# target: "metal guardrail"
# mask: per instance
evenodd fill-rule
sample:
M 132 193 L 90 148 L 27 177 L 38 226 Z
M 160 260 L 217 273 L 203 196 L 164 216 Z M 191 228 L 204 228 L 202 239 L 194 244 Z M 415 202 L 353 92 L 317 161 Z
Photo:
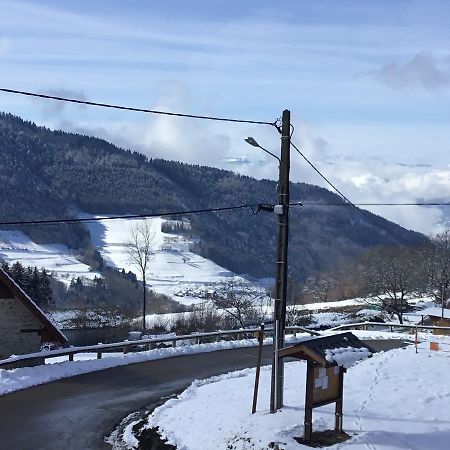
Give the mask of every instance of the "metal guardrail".
M 370 327 L 375 327 L 373 326 L 382 327 L 389 327 L 390 331 L 392 332 L 394 328 L 409 328 L 413 330 L 425 329 L 430 330 L 445 330 L 450 331 L 450 327 L 429 325 L 411 324 L 401 324 L 389 322 L 362 322 L 342 325 L 328 329 L 327 331 L 337 331 L 345 329 L 357 328 L 361 328 L 366 330 Z
M 83 353 L 97 353 L 97 359 L 101 359 L 103 353 L 119 349 L 125 354 L 129 352 L 131 347 L 141 347 L 147 345 L 149 350 L 155 349 L 158 344 L 169 343 L 175 348 L 177 341 L 190 341 L 194 340 L 197 344 L 201 343 L 202 339 L 215 338 L 218 340 L 222 337 L 235 336 L 239 339 L 249 334 L 254 334 L 260 332 L 260 328 L 247 328 L 245 329 L 230 330 L 204 333 L 197 333 L 186 335 L 178 335 L 160 338 L 150 338 L 138 340 L 126 340 L 121 342 L 106 344 L 101 344 L 86 346 L 79 346 L 47 351 L 43 351 L 24 355 L 13 356 L 6 359 L 0 360 L 0 367 L 14 368 L 15 367 L 25 367 L 28 365 L 34 365 L 43 364 L 45 359 L 61 356 L 68 356 L 68 360 L 73 361 L 74 354 Z M 321 335 L 317 331 L 311 330 L 298 326 L 289 326 L 285 329 L 294 333 L 303 332 L 313 335 Z M 273 328 L 266 328 L 265 333 L 269 334 L 273 333 Z

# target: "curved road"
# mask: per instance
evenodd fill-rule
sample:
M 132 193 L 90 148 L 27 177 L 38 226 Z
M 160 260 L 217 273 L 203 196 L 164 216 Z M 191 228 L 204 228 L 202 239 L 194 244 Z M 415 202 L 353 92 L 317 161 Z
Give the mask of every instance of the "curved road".
M 17 450 L 38 449 L 94 449 L 111 448 L 104 441 L 104 437 L 110 434 L 125 416 L 132 412 L 157 404 L 162 397 L 174 394 L 186 388 L 193 380 L 254 366 L 256 361 L 256 347 L 189 355 L 122 366 L 72 377 L 9 394 L 0 397 L 0 448 Z M 404 341 L 368 341 L 377 351 L 400 347 Z M 263 364 L 269 364 L 271 360 L 271 347 L 264 347 Z

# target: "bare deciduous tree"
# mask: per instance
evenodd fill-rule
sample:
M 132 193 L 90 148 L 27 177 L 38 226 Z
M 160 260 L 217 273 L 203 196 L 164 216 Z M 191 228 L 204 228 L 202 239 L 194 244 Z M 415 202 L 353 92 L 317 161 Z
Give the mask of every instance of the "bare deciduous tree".
M 431 257 L 428 266 L 430 273 L 430 281 L 431 289 L 437 301 L 441 305 L 442 313 L 442 318 L 444 315 L 444 309 L 450 296 L 450 230 L 446 230 L 446 231 L 432 238 L 432 245 L 430 255 Z
M 210 299 L 215 308 L 231 317 L 234 322 L 243 329 L 250 323 L 259 323 L 265 320 L 269 313 L 271 305 L 271 299 L 264 293 L 260 292 L 256 292 L 247 286 L 242 286 L 231 283 L 224 283 Z
M 149 220 L 145 220 L 137 222 L 130 227 L 130 238 L 126 244 L 129 262 L 138 269 L 142 277 L 143 287 L 143 320 L 142 327 L 144 334 L 146 330 L 146 323 L 145 319 L 146 315 L 146 278 L 149 268 L 149 264 L 151 259 L 154 254 L 155 236 L 155 232 Z
M 398 318 L 400 323 L 403 323 L 403 314 L 407 307 L 407 298 L 419 292 L 423 285 L 423 272 L 418 259 L 419 252 L 417 248 L 405 247 L 379 247 L 369 251 L 363 259 L 361 266 L 361 282 L 365 289 L 366 297 L 371 298 L 377 298 L 381 303 L 381 307 L 388 313 L 395 314 Z

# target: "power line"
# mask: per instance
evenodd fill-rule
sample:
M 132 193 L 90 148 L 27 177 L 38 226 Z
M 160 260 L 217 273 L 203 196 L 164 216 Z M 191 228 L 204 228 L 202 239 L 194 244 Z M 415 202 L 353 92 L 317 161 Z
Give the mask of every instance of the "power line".
M 21 95 L 38 98 L 47 99 L 65 102 L 113 109 L 162 115 L 188 118 L 206 120 L 240 123 L 267 125 L 277 127 L 277 121 L 271 122 L 239 119 L 219 117 L 214 116 L 198 115 L 172 112 L 139 108 L 112 104 L 102 103 L 63 97 L 44 94 L 40 94 L 32 92 L 22 91 L 4 88 L 0 88 L 1 93 L 2 92 Z
M 319 171 L 315 166 L 300 150 L 294 143 L 290 140 L 291 145 L 300 155 L 313 169 L 316 173 L 342 197 L 349 205 L 353 207 L 361 214 L 367 219 L 373 223 L 378 227 L 381 228 L 396 238 L 397 238 L 393 231 L 388 229 L 388 228 L 378 222 L 375 218 L 371 216 L 361 209 L 347 198 L 332 182 Z
M 195 210 L 178 211 L 147 214 L 125 215 L 121 215 L 102 217 L 84 218 L 62 219 L 37 220 L 21 221 L 0 222 L 0 226 L 21 225 L 57 224 L 72 223 L 85 223 L 109 220 L 129 220 L 143 218 L 165 217 L 179 215 L 190 215 L 202 213 L 213 212 L 231 211 L 236 210 L 250 208 L 250 209 L 257 208 L 257 204 L 247 204 L 243 205 L 210 208 Z
M 366 203 L 359 203 L 359 202 L 351 204 L 349 203 L 338 203 L 316 202 L 300 202 L 304 205 L 332 206 L 364 206 L 450 206 L 450 203 L 423 202 L 417 202 L 395 203 L 384 203 L 380 202 Z
M 346 201 L 351 205 L 355 206 L 332 182 L 319 171 L 315 166 L 299 149 L 291 140 L 291 145 L 300 155 L 313 169 L 324 181 L 328 184 Z

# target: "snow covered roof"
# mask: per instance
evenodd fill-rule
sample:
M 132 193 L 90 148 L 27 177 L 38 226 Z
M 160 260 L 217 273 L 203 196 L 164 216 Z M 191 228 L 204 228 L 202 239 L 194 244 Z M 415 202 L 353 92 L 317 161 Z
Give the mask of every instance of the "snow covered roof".
M 440 307 L 431 307 L 417 312 L 418 314 L 430 316 L 442 317 L 442 308 Z M 444 308 L 444 313 L 443 317 L 449 319 L 450 319 L 450 309 L 448 309 Z
M 343 367 L 348 368 L 352 366 L 358 362 L 363 360 L 371 356 L 372 354 L 367 347 L 356 348 L 351 346 L 346 346 L 348 347 L 343 347 L 331 349 L 326 349 L 326 360 L 331 363 L 335 363 L 339 366 Z
M 299 359 L 306 359 L 326 367 L 339 365 L 347 368 L 359 361 L 372 355 L 374 351 L 372 348 L 360 340 L 351 332 L 347 332 L 321 337 L 315 337 L 289 347 L 284 348 L 280 352 L 280 356 L 287 357 L 287 356 Z
M 68 341 L 66 337 L 47 317 L 44 313 L 37 305 L 13 279 L 13 278 L 6 273 L 1 267 L 0 269 L 0 287 L 3 286 L 33 314 L 42 325 L 45 331 L 49 341 L 55 341 L 64 344 Z

